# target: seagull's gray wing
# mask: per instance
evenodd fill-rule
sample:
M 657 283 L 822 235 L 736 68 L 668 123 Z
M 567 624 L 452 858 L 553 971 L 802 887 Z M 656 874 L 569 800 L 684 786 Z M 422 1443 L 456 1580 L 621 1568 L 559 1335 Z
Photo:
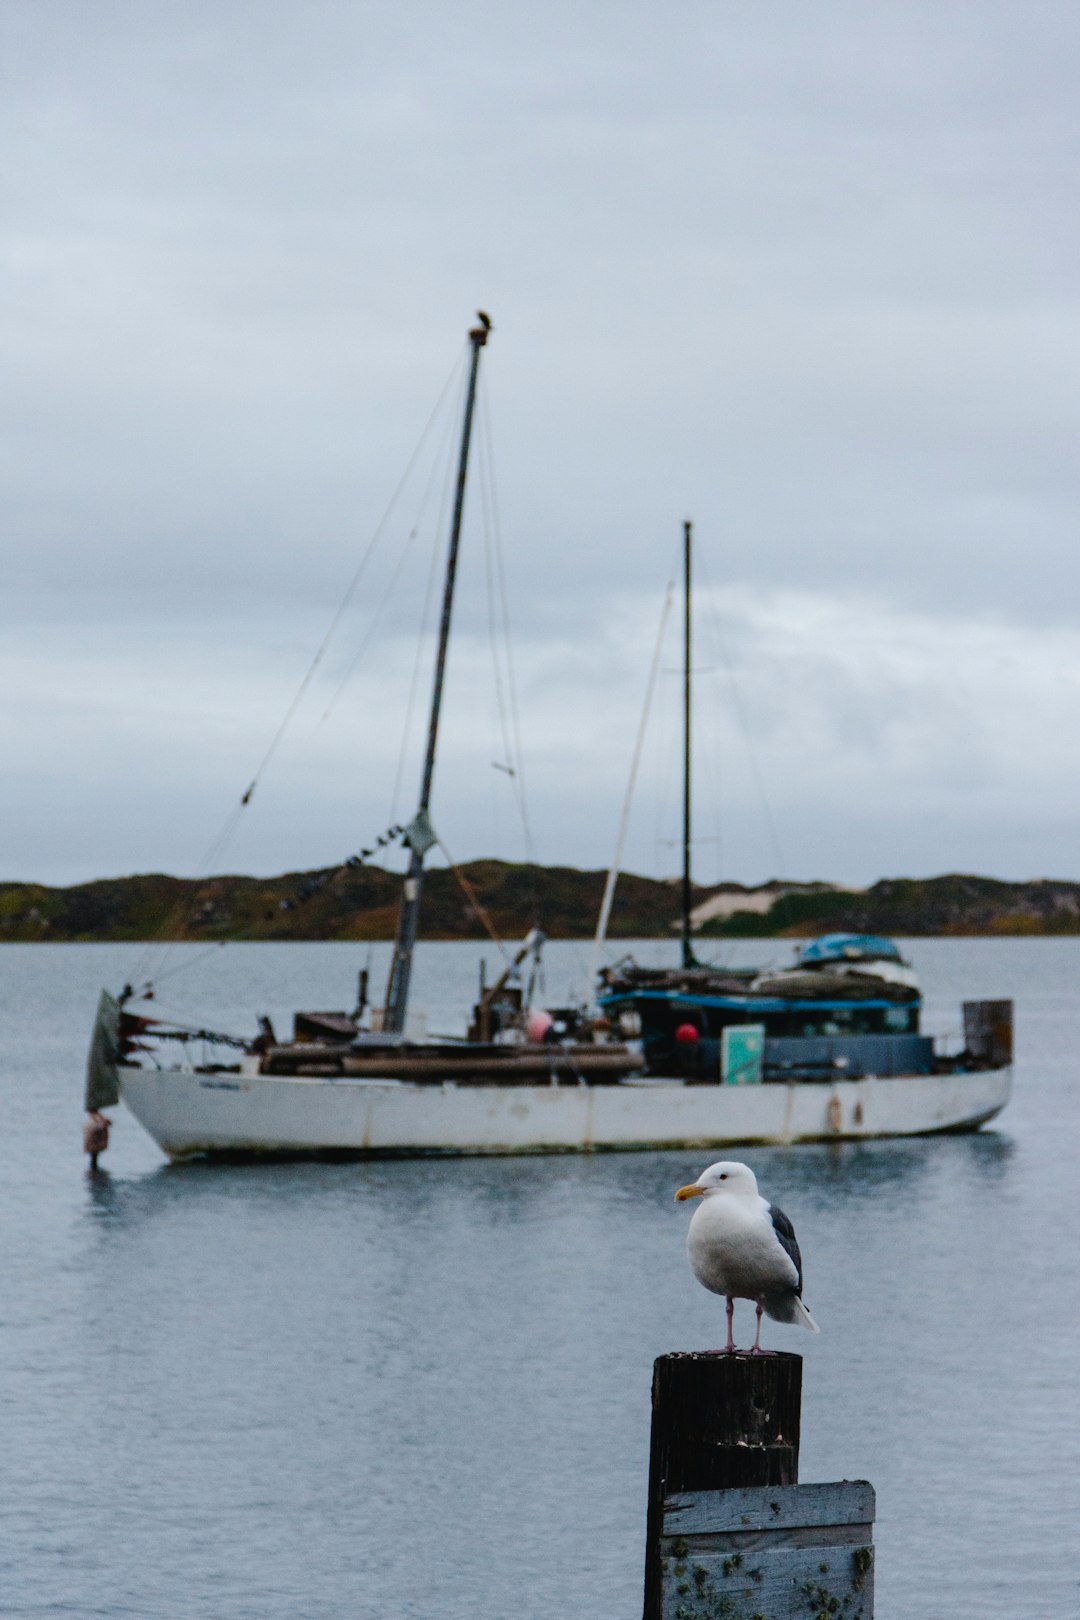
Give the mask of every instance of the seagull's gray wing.
M 803 1274 L 800 1250 L 791 1221 L 777 1205 L 769 1204 L 768 1211 L 775 1234 L 779 1242 L 796 1267 L 797 1275 L 796 1293 L 801 1296 L 803 1284 Z

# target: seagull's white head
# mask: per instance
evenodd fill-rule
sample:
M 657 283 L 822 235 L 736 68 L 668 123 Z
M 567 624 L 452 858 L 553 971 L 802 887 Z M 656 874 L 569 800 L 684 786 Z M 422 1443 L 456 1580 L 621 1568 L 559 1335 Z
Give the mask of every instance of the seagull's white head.
M 698 1197 L 733 1196 L 745 1198 L 756 1197 L 758 1192 L 756 1178 L 753 1171 L 747 1165 L 734 1161 L 721 1161 L 710 1166 L 699 1176 L 696 1182 L 680 1188 L 675 1195 L 676 1202 Z

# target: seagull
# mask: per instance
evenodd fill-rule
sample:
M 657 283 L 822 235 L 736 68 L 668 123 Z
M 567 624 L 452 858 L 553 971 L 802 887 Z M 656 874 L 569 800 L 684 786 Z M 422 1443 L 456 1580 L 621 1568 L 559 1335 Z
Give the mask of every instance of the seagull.
M 714 1293 L 726 1296 L 727 1330 L 726 1353 L 736 1352 L 733 1336 L 734 1299 L 748 1298 L 756 1302 L 757 1330 L 751 1354 L 770 1354 L 760 1347 L 761 1320 L 764 1312 L 777 1321 L 821 1331 L 801 1299 L 803 1280 L 802 1262 L 792 1223 L 784 1213 L 759 1195 L 755 1174 L 746 1164 L 723 1160 L 707 1168 L 694 1183 L 681 1187 L 674 1196 L 677 1202 L 701 1197 L 687 1232 L 687 1252 L 691 1268 L 702 1285 Z

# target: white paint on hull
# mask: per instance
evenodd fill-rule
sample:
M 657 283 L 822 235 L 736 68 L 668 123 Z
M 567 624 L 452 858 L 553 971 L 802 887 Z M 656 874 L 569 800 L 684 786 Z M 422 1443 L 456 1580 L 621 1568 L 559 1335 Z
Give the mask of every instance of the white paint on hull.
M 475 1154 L 692 1147 L 904 1136 L 973 1128 L 998 1114 L 1011 1092 L 1011 1069 L 961 1074 L 748 1086 L 687 1085 L 679 1081 L 648 1080 L 601 1086 L 477 1086 L 245 1074 L 231 1075 L 121 1067 L 121 1095 L 137 1119 L 172 1159 L 207 1153 Z

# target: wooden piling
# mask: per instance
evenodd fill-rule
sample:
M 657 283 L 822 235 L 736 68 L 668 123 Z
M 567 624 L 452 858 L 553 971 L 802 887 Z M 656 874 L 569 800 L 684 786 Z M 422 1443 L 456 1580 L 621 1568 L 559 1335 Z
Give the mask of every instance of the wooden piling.
M 662 1620 L 660 1552 L 665 1499 L 674 1493 L 797 1483 L 802 1372 L 802 1358 L 789 1352 L 766 1356 L 688 1352 L 663 1355 L 654 1362 L 646 1560 L 644 1620 Z
M 662 1356 L 655 1362 L 647 1530 L 644 1620 L 816 1620 L 817 1615 L 869 1620 L 873 1612 L 873 1488 L 864 1482 L 798 1486 L 802 1358 L 788 1353 L 771 1355 L 684 1353 Z

